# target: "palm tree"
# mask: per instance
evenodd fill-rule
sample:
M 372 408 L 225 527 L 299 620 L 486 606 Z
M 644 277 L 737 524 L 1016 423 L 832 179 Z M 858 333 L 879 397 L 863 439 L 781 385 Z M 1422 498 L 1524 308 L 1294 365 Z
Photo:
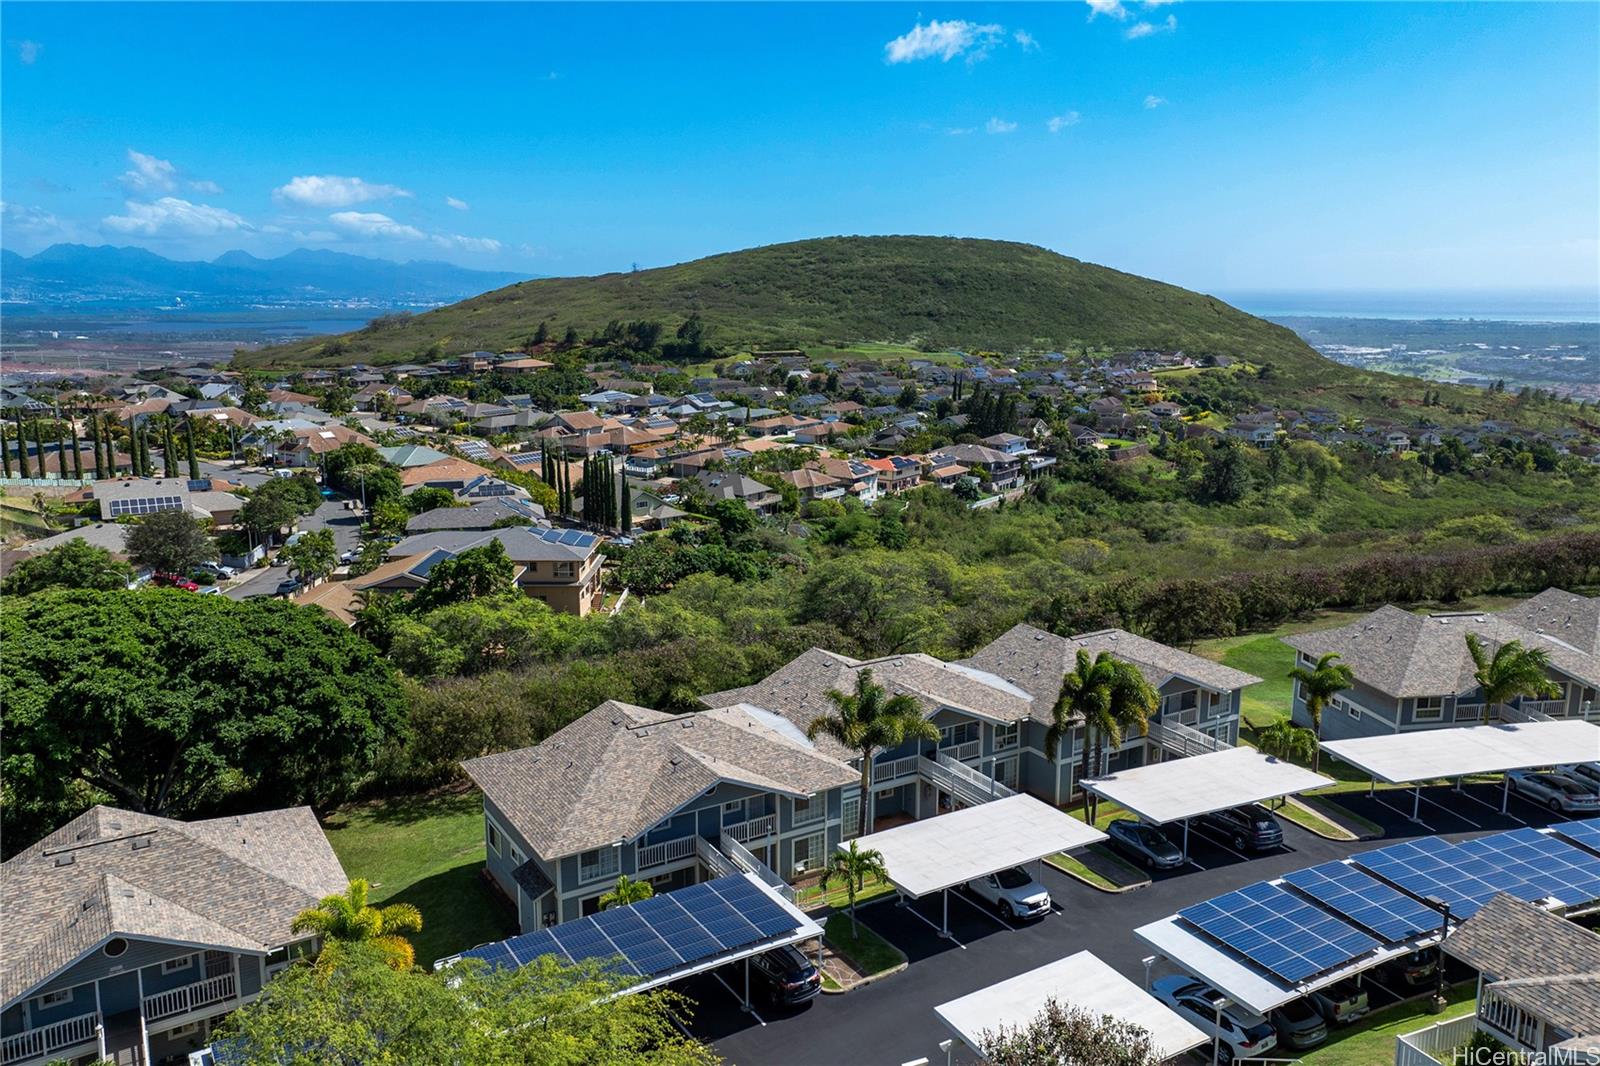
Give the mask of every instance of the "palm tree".
M 371 884 L 363 879 L 353 879 L 346 892 L 325 897 L 314 907 L 300 912 L 291 923 L 291 931 L 314 933 L 326 940 L 370 943 L 380 951 L 393 969 L 409 971 L 414 963 L 414 947 L 401 933 L 421 931 L 423 918 L 417 908 L 409 903 L 398 903 L 379 908 L 368 903 Z
M 1297 666 L 1288 672 L 1288 679 L 1299 684 L 1311 720 L 1315 738 L 1320 743 L 1310 762 L 1314 772 L 1319 768 L 1322 714 L 1329 701 L 1339 692 L 1354 685 L 1353 674 L 1349 666 L 1335 661 L 1342 657 L 1337 653 L 1327 653 L 1319 658 L 1312 668 Z
M 1283 719 L 1275 722 L 1260 731 L 1257 737 L 1257 747 L 1262 753 L 1286 760 L 1310 763 L 1316 758 L 1318 747 L 1316 737 L 1312 730 L 1296 726 L 1289 720 Z
M 832 689 L 827 694 L 835 710 L 813 720 L 807 728 L 808 739 L 826 735 L 861 755 L 861 772 L 858 835 L 866 835 L 871 789 L 872 760 L 875 752 L 914 740 L 939 741 L 940 733 L 911 697 L 901 694 L 887 699 L 884 687 L 874 684 L 870 669 L 863 669 L 857 675 L 855 693 L 848 695 Z
M 868 875 L 884 882 L 889 878 L 882 854 L 874 849 L 860 849 L 856 840 L 851 840 L 847 849 L 833 851 L 823 876 L 822 885 L 824 892 L 836 881 L 842 881 L 846 889 L 853 936 L 858 933 L 856 914 L 857 895 L 863 889 L 865 880 Z
M 648 881 L 635 880 L 624 874 L 618 876 L 615 886 L 612 890 L 602 895 L 599 900 L 599 908 L 603 910 L 616 906 L 625 906 L 651 898 L 655 892 Z
M 1079 648 L 1074 669 L 1064 676 L 1060 694 L 1052 712 L 1052 723 L 1046 734 L 1046 749 L 1050 758 L 1054 760 L 1061 739 L 1070 735 L 1075 723 L 1082 723 L 1084 738 L 1079 782 L 1091 775 L 1089 735 L 1094 736 L 1094 764 L 1099 765 L 1105 742 L 1109 740 L 1113 747 L 1120 746 L 1128 730 L 1135 730 L 1142 736 L 1148 732 L 1148 723 L 1159 707 L 1159 695 L 1134 665 L 1117 659 L 1106 650 L 1091 659 L 1087 649 Z M 1086 824 L 1094 822 L 1088 794 L 1083 808 Z
M 1470 633 L 1465 638 L 1475 666 L 1474 679 L 1482 691 L 1484 702 L 1482 722 L 1488 724 L 1495 706 L 1521 696 L 1531 696 L 1546 699 L 1557 698 L 1561 693 L 1560 687 L 1548 678 L 1549 656 L 1545 650 L 1525 647 L 1516 639 L 1497 647 L 1491 656 L 1477 635 Z

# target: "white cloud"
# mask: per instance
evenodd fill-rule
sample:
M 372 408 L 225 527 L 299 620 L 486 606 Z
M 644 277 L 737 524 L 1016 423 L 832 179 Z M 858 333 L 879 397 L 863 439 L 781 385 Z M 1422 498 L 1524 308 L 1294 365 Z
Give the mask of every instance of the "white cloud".
M 1090 10 L 1088 18 L 1092 21 L 1096 16 L 1104 15 L 1119 20 L 1125 20 L 1131 15 L 1120 0 L 1085 0 Z
M 456 210 L 463 211 L 471 210 L 469 204 L 463 200 L 450 196 L 445 196 L 445 203 L 450 207 Z
M 33 65 L 37 60 L 43 49 L 43 45 L 33 40 L 21 40 L 16 43 L 17 54 L 20 62 L 25 65 Z
M 1015 131 L 1018 127 L 1018 122 L 1004 120 L 997 117 L 990 117 L 985 125 L 985 131 L 990 134 L 1008 134 Z
M 1026 31 L 1020 29 L 1014 32 L 1013 37 L 1014 41 L 1021 47 L 1023 51 L 1035 51 L 1040 47 L 1036 38 Z
M 999 41 L 1005 29 L 997 24 L 979 24 L 962 20 L 932 20 L 925 25 L 918 23 L 909 32 L 885 44 L 885 60 L 892 65 L 936 57 L 945 62 L 965 54 L 969 63 L 981 60 Z
M 1078 124 L 1082 118 L 1078 111 L 1069 111 L 1065 113 L 1049 118 L 1046 123 L 1049 133 L 1058 133 L 1065 129 Z
M 61 229 L 59 219 L 52 213 L 44 209 L 0 200 L 0 216 L 6 229 L 30 233 L 51 233 Z
M 280 200 L 314 207 L 327 208 L 347 207 L 373 200 L 413 196 L 411 192 L 390 184 L 370 183 L 358 177 L 346 177 L 334 175 L 295 176 L 285 185 L 274 190 L 274 196 Z
M 1137 22 L 1127 30 L 1125 36 L 1131 40 L 1147 37 L 1158 34 L 1175 32 L 1177 25 L 1176 16 L 1168 15 L 1166 19 L 1160 22 L 1153 23 L 1146 21 Z
M 946 134 L 950 136 L 964 136 L 976 132 L 976 127 L 951 127 L 946 130 Z
M 130 192 L 170 192 L 176 189 L 176 168 L 171 162 L 128 148 L 127 157 L 133 167 L 121 176 L 122 183 Z
M 343 211 L 331 214 L 328 219 L 338 226 L 359 236 L 374 239 L 419 240 L 426 239 L 426 235 L 415 227 L 398 222 L 385 214 L 374 212 Z
M 490 238 L 476 238 L 457 235 L 435 235 L 430 239 L 441 247 L 452 249 L 476 252 L 492 253 L 500 251 L 502 246 L 500 241 Z
M 1144 98 L 1143 105 L 1145 109 L 1149 110 L 1158 108 L 1168 103 L 1166 98 L 1153 94 L 1149 94 Z
M 109 216 L 102 219 L 102 226 L 116 232 L 150 237 L 168 235 L 211 236 L 230 232 L 249 231 L 254 228 L 240 216 L 225 209 L 192 202 L 167 195 L 151 203 L 125 201 L 126 214 Z
M 214 181 L 204 180 L 197 180 L 188 182 L 189 187 L 192 191 L 204 194 L 216 195 L 223 192 L 222 188 Z

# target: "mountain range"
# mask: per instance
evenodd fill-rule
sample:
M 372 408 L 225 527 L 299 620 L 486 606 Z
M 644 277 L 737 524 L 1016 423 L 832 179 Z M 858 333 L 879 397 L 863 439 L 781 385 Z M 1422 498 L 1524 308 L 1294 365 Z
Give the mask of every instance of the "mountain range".
M 325 306 L 348 303 L 380 308 L 431 306 L 454 301 L 526 278 L 523 274 L 474 270 L 436 261 L 393 262 L 326 250 L 299 249 L 274 258 L 261 258 L 243 251 L 229 251 L 210 261 L 175 261 L 143 248 L 55 244 L 29 257 L 0 250 L 0 297 L 5 300 L 8 314 L 137 310 L 180 305 L 196 310 L 224 311 L 261 306 Z

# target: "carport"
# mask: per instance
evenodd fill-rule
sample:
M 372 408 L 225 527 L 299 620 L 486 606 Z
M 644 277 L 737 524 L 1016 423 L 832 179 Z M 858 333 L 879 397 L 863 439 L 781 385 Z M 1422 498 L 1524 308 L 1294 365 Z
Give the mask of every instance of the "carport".
M 1064 851 L 1107 839 L 1104 833 L 1028 795 L 1018 794 L 858 838 L 858 847 L 880 852 L 891 883 L 903 897 L 915 899 L 938 892 L 944 894 L 940 936 L 949 938 L 948 890 L 957 885 Z M 839 844 L 841 851 L 849 848 L 849 842 Z
M 1207 1041 L 1204 1033 L 1090 952 L 1085 950 L 935 1007 L 939 1019 L 961 1042 L 981 1056 L 985 1033 L 1007 1028 L 1026 1026 L 1052 998 L 1062 1005 L 1081 1008 L 1096 1018 L 1107 1015 L 1138 1025 L 1150 1033 L 1153 1049 L 1163 1062 Z
M 1188 858 L 1190 820 L 1194 817 L 1334 784 L 1332 779 L 1247 747 L 1237 747 L 1129 769 L 1103 778 L 1083 780 L 1083 788 L 1117 804 L 1151 824 L 1160 825 L 1183 821 L 1183 857 Z
M 1460 779 L 1473 775 L 1533 769 L 1545 766 L 1600 760 L 1600 727 L 1579 720 L 1513 723 L 1434 729 L 1321 742 L 1321 749 L 1371 776 L 1373 795 L 1377 782 L 1413 786 L 1412 821 L 1419 822 L 1422 782 L 1455 778 L 1459 789 Z M 1501 814 L 1507 812 L 1509 779 L 1502 786 Z

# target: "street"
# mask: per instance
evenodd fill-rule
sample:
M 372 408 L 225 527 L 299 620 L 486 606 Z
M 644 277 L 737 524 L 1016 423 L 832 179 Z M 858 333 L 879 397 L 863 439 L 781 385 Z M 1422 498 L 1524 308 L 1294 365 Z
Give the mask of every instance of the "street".
M 313 513 L 302 518 L 298 527 L 303 531 L 311 531 L 327 528 L 333 530 L 336 554 L 342 554 L 359 546 L 361 520 L 355 512 L 345 509 L 343 497 L 324 500 Z M 289 576 L 287 566 L 270 566 L 264 569 L 252 569 L 224 588 L 223 595 L 238 600 L 274 594 L 280 582 Z M 261 475 L 261 480 L 265 480 L 268 475 Z M 214 476 L 230 476 L 220 473 Z

